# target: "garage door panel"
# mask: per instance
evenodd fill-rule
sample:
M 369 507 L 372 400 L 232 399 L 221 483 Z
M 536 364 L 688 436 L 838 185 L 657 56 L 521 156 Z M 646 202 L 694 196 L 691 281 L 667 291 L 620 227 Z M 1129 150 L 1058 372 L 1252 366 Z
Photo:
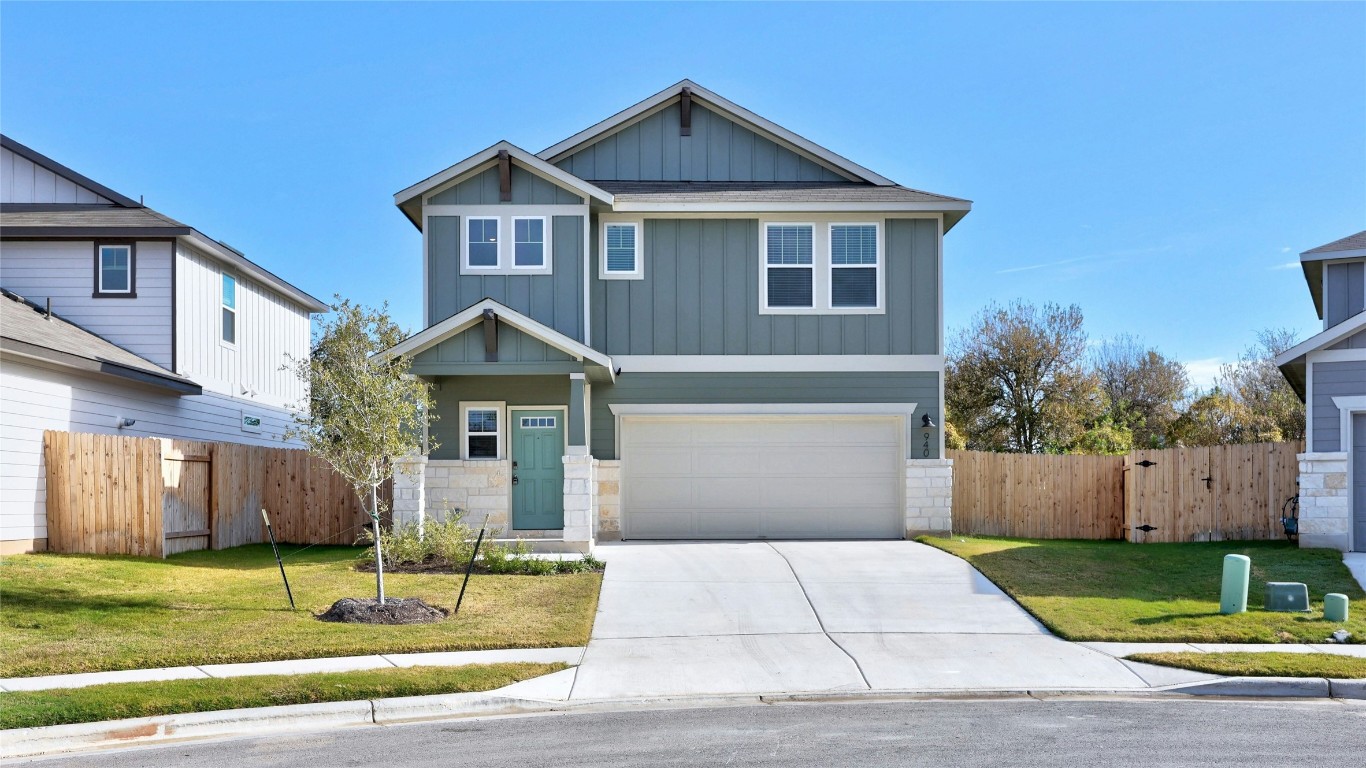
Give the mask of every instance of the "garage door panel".
M 698 446 L 693 449 L 692 463 L 698 475 L 707 477 L 716 476 L 725 476 L 752 477 L 755 473 L 763 471 L 764 455 L 751 447 L 742 448 L 726 447 L 715 448 L 704 446 Z
M 690 510 L 697 506 L 696 484 L 689 478 L 660 477 L 634 478 L 625 500 L 640 508 L 657 509 L 679 509 Z
M 749 509 L 739 508 L 720 508 L 697 512 L 695 520 L 696 529 L 695 538 L 752 538 L 755 530 L 762 528 L 764 512 Z
M 633 457 L 633 472 L 639 477 L 661 476 L 692 477 L 696 470 L 693 463 L 694 449 L 686 445 L 678 446 L 669 445 L 665 446 L 652 445 L 648 446 L 638 446 Z
M 698 506 L 703 509 L 717 509 L 742 504 L 748 505 L 755 492 L 755 484 L 752 476 L 748 477 L 730 477 L 709 479 L 695 484 L 697 491 Z
M 647 515 L 641 515 L 631 521 L 631 536 L 638 538 L 700 538 L 690 533 L 693 529 L 692 524 L 695 513 L 691 511 L 660 511 L 656 510 Z

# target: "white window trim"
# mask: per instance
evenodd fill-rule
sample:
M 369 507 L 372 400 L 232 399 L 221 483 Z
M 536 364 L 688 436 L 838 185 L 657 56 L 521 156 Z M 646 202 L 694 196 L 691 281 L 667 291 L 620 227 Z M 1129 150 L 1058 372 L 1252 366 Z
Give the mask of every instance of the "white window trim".
M 759 267 L 759 315 L 877 315 L 886 313 L 886 284 L 887 278 L 885 228 L 881 221 L 846 219 L 827 216 L 811 219 L 774 216 L 760 218 L 758 251 Z M 834 307 L 832 300 L 832 283 L 831 232 L 835 225 L 875 225 L 878 229 L 877 302 L 876 307 Z M 770 226 L 813 226 L 812 258 L 813 280 L 813 307 L 769 307 L 767 291 L 767 233 Z M 795 265 L 771 265 L 776 268 L 790 267 Z
M 461 459 L 467 461 L 499 461 L 506 458 L 505 452 L 508 410 L 504 401 L 462 401 L 460 405 L 460 451 Z M 492 458 L 470 458 L 468 440 L 470 434 L 468 428 L 468 414 L 469 410 L 493 410 L 497 412 L 498 426 L 496 434 L 496 456 Z
M 238 342 L 241 336 L 241 316 L 239 310 L 241 302 L 240 297 L 242 284 L 240 279 L 234 274 L 225 271 L 220 273 L 220 279 L 218 289 L 218 295 L 220 302 L 220 309 L 217 320 L 218 330 L 218 341 L 220 346 L 234 350 L 238 348 Z M 233 341 L 229 341 L 224 338 L 223 314 L 224 309 L 233 313 L 234 319 L 234 336 Z M 234 288 L 234 307 L 228 307 L 222 300 L 223 281 L 227 279 L 232 279 Z
M 107 295 L 129 295 L 134 293 L 135 289 L 133 282 L 133 268 L 134 250 L 132 244 L 120 243 L 97 244 L 97 273 L 96 277 L 97 285 L 96 293 Z M 127 288 L 120 290 L 105 289 L 103 281 L 104 274 L 103 259 L 103 253 L 105 248 L 116 248 L 123 249 L 127 256 L 127 264 L 125 270 L 127 274 Z
M 759 248 L 760 260 L 762 268 L 760 284 L 760 302 L 761 314 L 807 314 L 819 311 L 817 298 L 820 294 L 816 268 L 819 262 L 818 233 L 821 229 L 812 221 L 766 221 L 761 224 Z M 784 306 L 780 307 L 770 307 L 768 303 L 768 273 L 771 268 L 786 269 L 808 268 L 812 273 L 812 288 L 811 305 L 807 307 Z M 768 231 L 774 227 L 809 227 L 812 232 L 812 255 L 810 264 L 769 264 L 767 256 Z
M 518 272 L 543 272 L 549 269 L 551 228 L 549 218 L 545 216 L 533 215 L 519 215 L 510 217 L 511 224 L 510 228 L 512 236 L 509 240 L 509 267 Z M 531 221 L 536 219 L 542 223 L 541 258 L 541 263 L 536 265 L 517 265 L 516 260 L 516 224 L 520 221 Z
M 502 268 L 506 239 L 504 235 L 501 218 L 497 216 L 466 216 L 461 219 L 461 259 L 462 271 L 473 273 L 499 272 Z M 494 221 L 498 233 L 497 262 L 491 266 L 476 266 L 471 264 L 469 251 L 470 241 L 469 231 L 470 224 L 475 221 Z
M 643 243 L 644 223 L 642 219 L 630 218 L 610 218 L 603 216 L 600 222 L 599 241 L 599 278 L 605 280 L 641 280 L 644 276 L 644 248 Z M 634 228 L 635 236 L 635 258 L 634 269 L 630 271 L 612 271 L 607 269 L 607 229 L 609 225 L 617 226 L 624 225 L 629 225 Z
M 833 262 L 833 245 L 828 253 L 829 257 L 827 265 L 830 275 L 827 297 L 828 307 L 833 311 L 843 312 L 848 310 L 859 311 L 880 311 L 883 307 L 885 282 L 883 278 L 884 250 L 881 224 L 875 221 L 859 222 L 836 221 L 827 223 L 828 242 L 833 244 L 833 230 L 838 226 L 872 226 L 875 231 L 875 262 L 871 265 L 865 264 L 851 265 L 838 265 Z M 865 268 L 875 268 L 875 304 L 870 306 L 836 307 L 833 294 L 833 272 L 838 269 Z

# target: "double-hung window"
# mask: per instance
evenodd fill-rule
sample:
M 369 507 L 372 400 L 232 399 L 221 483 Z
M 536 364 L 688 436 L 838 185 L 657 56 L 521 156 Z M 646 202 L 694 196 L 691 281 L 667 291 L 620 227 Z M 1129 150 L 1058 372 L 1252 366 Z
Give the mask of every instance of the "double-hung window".
M 813 224 L 766 224 L 765 231 L 765 277 L 767 306 L 777 308 L 813 308 Z
M 466 221 L 466 267 L 470 269 L 496 269 L 500 266 L 499 249 L 499 219 L 495 217 L 468 217 Z
M 236 295 L 236 281 L 234 277 L 223 273 L 221 281 L 221 340 L 228 344 L 236 344 L 236 322 L 237 318 Z
M 546 219 L 542 217 L 513 217 L 513 268 L 543 268 L 546 263 L 545 247 L 546 231 Z
M 637 221 L 632 222 L 608 221 L 603 224 L 602 233 L 602 264 L 599 276 L 606 279 L 637 279 L 643 277 L 642 241 L 642 223 Z
M 464 407 L 465 433 L 465 459 L 498 459 L 501 453 L 501 434 L 500 425 L 502 408 L 495 404 L 472 404 Z
M 99 244 L 96 249 L 96 283 L 93 297 L 116 297 L 131 298 L 135 297 L 134 279 L 134 247 L 130 244 Z
M 874 308 L 878 306 L 878 275 L 879 263 L 878 228 L 876 224 L 830 224 L 830 307 L 835 308 Z

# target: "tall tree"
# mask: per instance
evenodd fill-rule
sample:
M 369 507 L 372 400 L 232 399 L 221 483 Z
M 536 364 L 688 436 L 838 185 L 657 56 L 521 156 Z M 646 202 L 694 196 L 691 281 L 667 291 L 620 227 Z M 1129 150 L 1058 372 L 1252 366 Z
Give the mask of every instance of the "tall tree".
M 377 600 L 383 605 L 385 598 L 379 526 L 383 510 L 377 489 L 394 475 L 393 458 L 419 451 L 433 405 L 428 384 L 409 374 L 410 359 L 379 356 L 406 336 L 387 314 L 387 305 L 374 310 L 337 298 L 330 316 L 325 317 L 318 331 L 310 358 L 290 360 L 293 373 L 308 386 L 310 408 L 298 412 L 289 436 L 301 440 L 309 451 L 328 462 L 354 489 L 370 517 L 374 535 Z
M 1236 362 L 1222 367 L 1217 386 L 1241 406 L 1249 421 L 1249 433 L 1260 433 L 1268 440 L 1283 441 L 1302 440 L 1305 436 L 1305 407 L 1275 364 L 1275 357 L 1296 344 L 1295 334 L 1287 329 L 1264 329 L 1258 333 L 1257 341 L 1246 349 Z
M 1104 397 L 1093 375 L 1085 369 L 1086 337 L 1080 307 L 1049 304 L 1040 307 L 1017 301 L 1005 307 L 990 305 L 952 339 L 946 373 L 946 406 L 969 449 L 1020 452 L 1063 451 L 1074 445 L 1104 410 Z
M 1099 345 L 1092 354 L 1092 363 L 1100 385 L 1108 400 L 1108 417 L 1114 425 L 1127 427 L 1132 433 L 1135 445 L 1147 448 L 1161 447 L 1165 444 L 1169 427 L 1181 413 L 1181 405 L 1186 399 L 1191 386 L 1187 371 L 1181 363 L 1164 356 L 1155 348 L 1145 346 L 1133 336 L 1125 334 L 1117 336 Z

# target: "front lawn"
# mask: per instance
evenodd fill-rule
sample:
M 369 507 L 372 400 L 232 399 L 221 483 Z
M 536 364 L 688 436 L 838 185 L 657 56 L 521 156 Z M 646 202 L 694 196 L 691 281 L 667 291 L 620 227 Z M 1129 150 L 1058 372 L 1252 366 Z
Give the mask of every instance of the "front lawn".
M 1217 653 L 1182 652 L 1137 654 L 1130 656 L 1130 660 L 1228 676 L 1310 677 L 1345 679 L 1366 678 L 1366 659 L 1332 654 L 1271 652 L 1239 652 Z
M 129 557 L 37 554 L 5 557 L 0 565 L 0 677 L 382 653 L 585 645 L 590 634 L 601 580 L 601 573 L 541 576 L 477 575 L 472 578 L 459 615 L 430 625 L 384 626 L 326 623 L 313 618 L 340 598 L 374 596 L 374 575 L 352 570 L 358 547 L 284 547 L 285 563 L 299 611 L 291 613 L 269 545 L 250 545 L 227 550 L 186 553 L 163 560 Z M 419 597 L 433 605 L 454 609 L 462 575 L 395 574 L 386 576 L 386 593 L 400 597 Z
M 23 728 L 230 709 L 452 693 L 487 691 L 566 668 L 563 664 L 515 663 L 471 666 L 394 668 L 338 673 L 249 676 L 221 679 L 204 679 L 112 684 L 70 689 L 0 693 L 0 729 Z
M 1356 643 L 1366 640 L 1366 595 L 1343 564 L 1340 552 L 1320 549 L 1301 549 L 1287 542 L 1223 542 L 1167 544 L 1133 544 L 1113 541 L 1035 540 L 975 537 L 925 538 L 920 541 L 966 559 L 1058 635 L 1073 641 L 1148 641 L 1260 643 L 1295 642 L 1323 642 L 1335 629 L 1347 628 Z M 1248 613 L 1226 616 L 1218 614 L 1222 559 L 1225 554 L 1245 554 L 1253 560 Z M 1269 580 L 1307 583 L 1314 611 L 1309 614 L 1263 612 L 1264 583 Z M 1343 626 L 1322 621 L 1322 596 L 1331 592 L 1345 593 L 1351 601 L 1351 621 Z

